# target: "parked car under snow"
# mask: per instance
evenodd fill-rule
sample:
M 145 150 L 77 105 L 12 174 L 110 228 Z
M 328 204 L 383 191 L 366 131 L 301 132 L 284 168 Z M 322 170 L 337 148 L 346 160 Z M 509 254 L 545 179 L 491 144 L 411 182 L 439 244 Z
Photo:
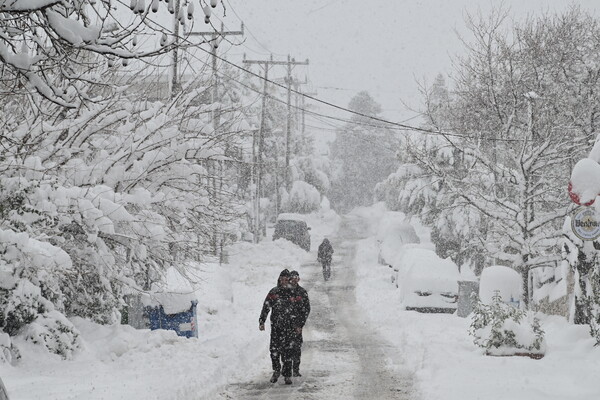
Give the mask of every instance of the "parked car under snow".
M 384 265 L 396 265 L 401 254 L 402 246 L 409 244 L 419 244 L 420 240 L 413 226 L 409 223 L 405 221 L 405 214 L 397 212 L 389 212 L 379 228 L 377 234 L 377 241 L 379 245 L 378 262 Z
M 403 304 L 407 310 L 431 313 L 454 313 L 457 307 L 458 293 L 458 281 L 460 277 L 457 265 L 449 259 L 441 259 L 433 250 L 421 248 L 410 248 L 405 250 L 402 260 L 402 268 L 398 268 L 396 279 L 397 286 L 401 289 L 401 295 Z
M 278 216 L 273 236 L 273 241 L 282 238 L 292 242 L 308 252 L 311 246 L 310 229 L 311 229 L 299 214 L 287 213 L 283 213 Z

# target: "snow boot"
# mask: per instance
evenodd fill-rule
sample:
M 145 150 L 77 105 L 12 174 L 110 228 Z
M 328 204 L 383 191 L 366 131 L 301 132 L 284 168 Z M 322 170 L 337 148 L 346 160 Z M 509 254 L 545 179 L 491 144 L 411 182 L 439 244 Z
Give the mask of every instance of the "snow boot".
M 299 371 L 294 371 L 293 373 L 293 377 L 302 377 L 302 376 Z
M 271 383 L 276 383 L 280 375 L 280 372 L 278 371 L 274 371 L 272 376 L 270 380 Z
M 291 377 L 284 377 L 284 381 L 286 385 L 288 385 L 292 384 L 292 380 Z

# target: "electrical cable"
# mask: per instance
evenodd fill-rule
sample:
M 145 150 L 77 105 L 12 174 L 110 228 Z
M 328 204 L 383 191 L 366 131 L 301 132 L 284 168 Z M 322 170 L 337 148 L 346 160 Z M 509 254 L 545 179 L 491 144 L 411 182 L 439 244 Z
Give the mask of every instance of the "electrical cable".
M 229 65 L 267 82 L 273 85 L 289 91 L 303 97 L 339 110 L 378 122 L 407 130 L 442 136 L 449 140 L 448 137 L 455 137 L 468 139 L 473 137 L 468 135 L 452 133 L 443 131 L 417 127 L 397 122 L 390 121 L 374 116 L 355 111 L 315 97 L 287 87 L 270 79 L 266 79 L 262 76 L 252 71 L 227 60 L 215 54 L 216 58 Z M 519 139 L 491 138 L 481 137 L 477 140 L 486 141 L 515 142 L 520 142 L 527 141 L 527 138 Z M 342 121 L 354 123 L 354 121 L 349 121 L 329 116 L 321 115 L 328 118 L 335 119 Z M 208 54 L 212 53 L 200 47 L 199 48 Z M 374 127 L 382 128 L 384 126 L 370 125 Z M 310 112 L 308 109 L 304 111 Z
M 424 128 L 417 127 L 397 122 L 385 120 L 385 119 L 355 111 L 295 90 L 274 81 L 270 79 L 266 79 L 262 76 L 248 69 L 234 63 L 220 56 L 209 51 L 198 45 L 194 47 L 239 70 L 272 84 L 273 85 L 289 91 L 303 97 L 339 110 L 381 123 L 392 126 L 384 126 L 388 129 L 395 127 L 426 134 L 441 136 L 450 141 L 449 137 L 456 137 L 466 139 L 473 139 L 474 137 L 470 135 L 459 134 Z M 476 137 L 480 141 L 503 142 L 521 142 L 529 140 L 528 138 L 518 139 Z M 360 123 L 317 113 L 319 115 L 328 118 L 354 124 L 382 128 L 383 126 Z M 182 39 L 192 45 L 188 36 Z M 207 65 L 207 62 L 197 57 L 194 58 Z M 242 85 L 242 83 L 230 77 L 229 78 Z M 244 85 L 252 90 L 257 90 L 246 85 Z M 306 109 L 303 111 L 316 113 Z

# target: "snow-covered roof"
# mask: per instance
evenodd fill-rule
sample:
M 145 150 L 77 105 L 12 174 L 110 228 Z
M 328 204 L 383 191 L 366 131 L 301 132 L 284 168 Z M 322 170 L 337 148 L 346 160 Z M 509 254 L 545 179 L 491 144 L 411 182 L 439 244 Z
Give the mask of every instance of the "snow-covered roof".
M 282 213 L 277 216 L 277 220 L 290 220 L 301 221 L 305 221 L 305 217 L 301 214 L 293 213 Z

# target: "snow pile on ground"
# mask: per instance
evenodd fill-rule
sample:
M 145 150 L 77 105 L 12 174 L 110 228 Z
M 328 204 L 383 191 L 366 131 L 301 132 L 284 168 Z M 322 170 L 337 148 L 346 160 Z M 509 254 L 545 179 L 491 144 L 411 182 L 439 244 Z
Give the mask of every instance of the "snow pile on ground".
M 493 357 L 483 355 L 483 351 L 474 345 L 472 337 L 467 333 L 471 318 L 461 318 L 451 314 L 426 314 L 403 310 L 399 291 L 390 281 L 390 268 L 377 264 L 377 241 L 372 237 L 360 241 L 356 253 L 355 263 L 357 270 L 357 302 L 364 308 L 372 326 L 376 327 L 382 336 L 401 351 L 405 359 L 405 364 L 391 366 L 413 370 L 422 399 L 467 400 L 483 399 L 522 400 L 594 400 L 600 398 L 600 389 L 595 380 L 600 373 L 600 349 L 595 348 L 587 326 L 569 324 L 563 317 L 540 315 L 542 327 L 546 332 L 547 348 L 545 358 L 538 360 L 522 357 Z M 367 209 L 360 212 L 366 216 L 373 215 Z
M 274 285 L 280 272 L 283 268 L 301 270 L 303 262 L 312 261 L 315 256 L 284 240 L 272 241 L 266 239 L 258 245 L 238 243 L 229 248 L 229 264 L 210 263 L 190 265 L 187 272 L 194 282 L 191 286 L 177 285 L 179 289 L 193 289 L 192 295 L 198 299 L 198 323 L 199 339 L 177 337 L 173 331 L 153 331 L 115 324 L 103 326 L 78 318 L 72 321 L 81 333 L 83 347 L 71 361 L 65 361 L 22 340 L 17 341 L 23 358 L 14 365 L 0 363 L 0 375 L 12 399 L 87 399 L 125 399 L 130 400 L 215 398 L 218 387 L 244 378 L 263 369 L 267 380 L 270 373 L 270 361 L 268 355 L 269 331 L 258 331 L 258 319 L 265 296 Z M 319 227 L 321 223 L 330 223 L 337 219 L 331 211 L 306 217 L 312 220 L 314 229 L 319 235 L 330 230 Z

